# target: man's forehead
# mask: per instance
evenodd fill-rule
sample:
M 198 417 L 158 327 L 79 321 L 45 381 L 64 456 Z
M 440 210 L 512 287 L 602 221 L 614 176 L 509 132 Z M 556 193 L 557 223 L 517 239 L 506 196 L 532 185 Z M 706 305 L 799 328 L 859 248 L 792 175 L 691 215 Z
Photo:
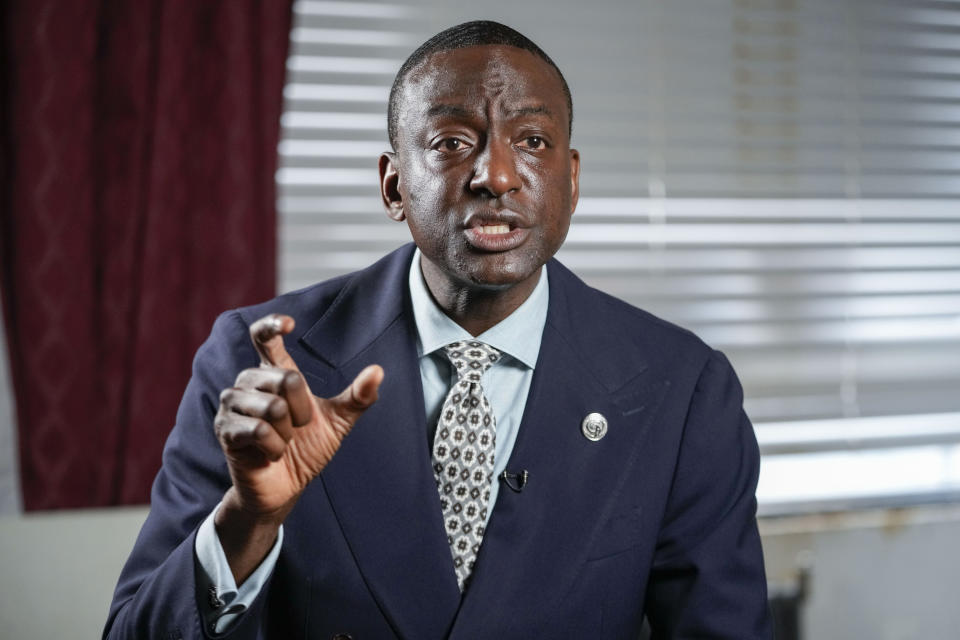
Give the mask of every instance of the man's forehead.
M 518 104 L 516 108 L 538 108 L 543 113 L 543 105 L 565 98 L 559 76 L 549 64 L 538 56 L 526 50 L 506 45 L 480 45 L 436 52 L 427 57 L 411 71 L 405 84 L 404 97 L 422 110 L 431 110 L 435 105 L 454 104 L 459 100 L 484 93 L 500 95 L 514 102 L 528 102 L 537 104 Z

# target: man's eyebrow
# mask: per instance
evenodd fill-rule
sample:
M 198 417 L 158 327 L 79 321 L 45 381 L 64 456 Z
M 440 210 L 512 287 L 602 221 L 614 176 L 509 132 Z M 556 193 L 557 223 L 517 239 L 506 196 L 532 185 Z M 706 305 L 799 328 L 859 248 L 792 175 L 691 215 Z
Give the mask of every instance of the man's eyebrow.
M 468 118 L 471 114 L 468 110 L 461 106 L 449 104 L 438 104 L 428 108 L 427 117 L 449 116 L 463 118 Z
M 545 115 L 552 118 L 554 114 L 547 106 L 540 104 L 542 105 L 529 106 L 506 110 L 506 114 L 512 117 L 528 115 Z

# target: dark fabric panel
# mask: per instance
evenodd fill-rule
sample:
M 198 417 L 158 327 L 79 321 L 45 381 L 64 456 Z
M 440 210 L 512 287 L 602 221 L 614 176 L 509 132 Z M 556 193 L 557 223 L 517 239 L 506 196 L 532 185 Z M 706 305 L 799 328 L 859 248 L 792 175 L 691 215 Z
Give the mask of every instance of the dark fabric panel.
M 145 503 L 193 356 L 219 311 L 270 297 L 276 286 L 276 233 L 274 172 L 290 20 L 290 2 L 146 2 L 16 0 L 4 4 L 3 186 L 2 290 L 17 407 L 24 505 L 27 510 Z

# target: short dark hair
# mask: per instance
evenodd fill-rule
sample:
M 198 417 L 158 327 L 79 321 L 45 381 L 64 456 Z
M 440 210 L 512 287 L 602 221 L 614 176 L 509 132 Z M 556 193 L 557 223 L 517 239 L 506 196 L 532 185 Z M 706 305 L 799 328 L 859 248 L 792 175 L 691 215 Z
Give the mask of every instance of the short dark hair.
M 510 27 L 493 21 L 479 20 L 464 23 L 447 29 L 433 36 L 414 51 L 401 66 L 393 82 L 390 93 L 387 114 L 388 136 L 393 149 L 397 149 L 398 117 L 398 104 L 405 81 L 410 72 L 426 58 L 435 52 L 446 51 L 474 46 L 491 45 L 506 45 L 526 50 L 538 56 L 552 67 L 559 76 L 568 108 L 568 135 L 572 133 L 573 108 L 571 92 L 561 71 L 548 55 L 538 46 L 528 38 Z

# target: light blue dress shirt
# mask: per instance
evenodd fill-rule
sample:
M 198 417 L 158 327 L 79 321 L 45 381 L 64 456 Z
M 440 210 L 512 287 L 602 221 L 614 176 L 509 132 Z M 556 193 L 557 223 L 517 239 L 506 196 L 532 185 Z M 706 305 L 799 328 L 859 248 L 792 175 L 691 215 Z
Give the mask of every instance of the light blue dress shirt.
M 501 483 L 497 479 L 505 469 L 515 443 L 540 347 L 548 306 L 548 292 L 546 268 L 542 270 L 537 286 L 524 303 L 507 318 L 478 336 L 474 337 L 448 317 L 433 300 L 419 268 L 411 268 L 409 278 L 414 316 L 418 332 L 418 355 L 423 386 L 428 432 L 427 447 L 431 446 L 444 399 L 457 380 L 455 370 L 441 348 L 450 343 L 465 340 L 479 340 L 499 350 L 504 354 L 483 376 L 481 385 L 496 418 L 496 446 L 494 460 L 494 480 L 491 490 L 487 521 L 492 513 Z M 416 250 L 412 265 L 419 265 L 420 251 Z
M 475 338 L 443 313 L 430 294 L 420 270 L 421 253 L 417 248 L 412 261 L 408 279 L 418 337 L 417 346 L 428 429 L 423 445 L 430 450 L 444 399 L 457 378 L 453 367 L 441 348 L 452 342 L 475 339 L 494 347 L 505 354 L 484 374 L 481 384 L 496 418 L 496 444 L 494 462 L 494 475 L 487 518 L 491 517 L 500 487 L 499 476 L 505 469 L 516 440 L 539 351 L 549 302 L 546 266 L 533 292 L 510 316 Z M 215 530 L 214 521 L 219 504 L 198 529 L 195 547 L 196 557 L 210 582 L 198 585 L 205 624 L 216 633 L 224 633 L 255 599 L 274 568 L 283 540 L 282 525 L 272 550 L 238 589 Z M 210 588 L 223 604 L 216 608 L 210 605 Z

